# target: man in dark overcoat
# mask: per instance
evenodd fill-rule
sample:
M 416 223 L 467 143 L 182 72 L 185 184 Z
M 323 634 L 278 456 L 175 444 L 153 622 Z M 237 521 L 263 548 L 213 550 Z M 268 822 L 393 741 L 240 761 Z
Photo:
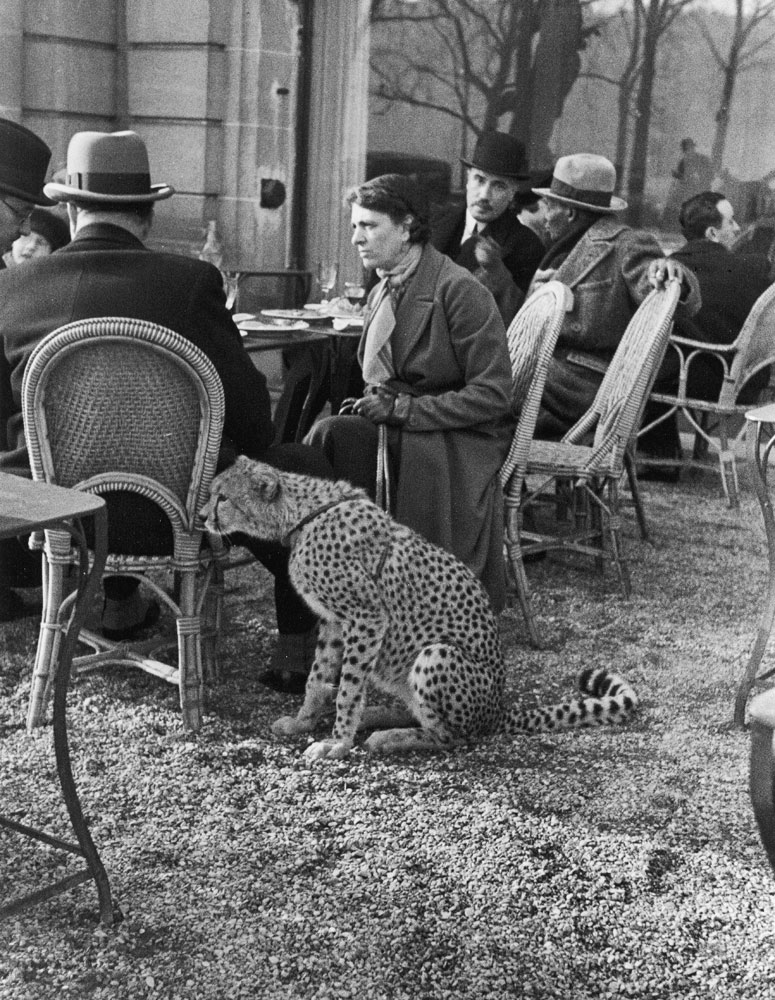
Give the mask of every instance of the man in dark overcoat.
M 529 182 L 524 147 L 517 139 L 505 133 L 488 131 L 480 137 L 470 160 L 460 160 L 466 167 L 466 206 L 454 206 L 438 210 L 431 218 L 431 244 L 471 272 L 493 294 L 506 327 L 510 323 L 524 298 L 536 269 L 544 253 L 544 246 L 540 238 L 517 218 L 514 201 L 521 182 Z
M 68 147 L 66 183 L 47 183 L 45 193 L 54 200 L 67 202 L 73 240 L 61 250 L 0 274 L 0 331 L 8 377 L 0 386 L 6 416 L 0 450 L 0 469 L 30 476 L 21 412 L 21 386 L 26 363 L 39 340 L 60 326 L 76 320 L 101 316 L 121 316 L 154 322 L 186 337 L 212 361 L 222 381 L 225 400 L 225 416 L 219 470 L 241 453 L 299 473 L 331 474 L 327 464 L 317 451 L 293 444 L 272 448 L 273 430 L 266 378 L 252 364 L 226 306 L 222 275 L 213 265 L 178 254 L 153 252 L 144 245 L 152 224 L 154 203 L 174 194 L 172 186 L 151 183 L 146 144 L 133 132 L 80 132 L 73 137 Z M 315 617 L 293 590 L 287 576 L 288 550 L 240 538 L 273 573 L 280 640 L 268 682 L 283 686 L 283 673 L 298 668 L 301 675 L 313 654 Z M 132 494 L 120 494 L 108 500 L 110 550 L 130 554 L 151 554 L 169 545 L 169 526 L 154 505 Z M 105 580 L 106 602 L 102 629 L 113 638 L 131 638 L 159 614 L 140 594 L 133 579 Z
M 592 405 L 604 374 L 635 311 L 651 290 L 673 276 L 682 281 L 681 307 L 695 313 L 700 303 L 697 279 L 679 263 L 665 256 L 653 235 L 630 227 L 616 217 L 628 204 L 614 194 L 616 175 L 614 166 L 604 157 L 583 152 L 558 159 L 549 188 L 535 189 L 546 201 L 546 224 L 552 243 L 536 274 L 534 285 L 555 278 L 573 290 L 573 307 L 565 316 L 549 369 L 536 428 L 536 438 L 561 438 Z
M 704 191 L 686 200 L 681 206 L 679 220 L 686 243 L 671 256 L 687 268 L 697 277 L 702 303 L 700 309 L 692 317 L 684 313 L 676 316 L 676 332 L 685 338 L 717 345 L 731 344 L 737 337 L 756 300 L 770 285 L 769 263 L 764 255 L 738 255 L 732 252 L 740 231 L 732 205 L 722 192 Z M 722 366 L 712 357 L 698 355 L 688 364 L 687 393 L 693 399 L 718 400 L 723 378 Z M 680 456 L 681 451 L 676 418 L 674 414 L 641 435 L 638 450 L 647 455 L 672 458 Z M 659 373 L 656 389 L 665 393 L 675 393 L 678 388 L 679 364 L 675 350 L 669 349 Z M 748 382 L 742 402 L 755 402 L 758 392 L 769 380 L 769 371 L 765 369 Z M 644 426 L 665 410 L 653 404 L 648 407 L 644 419 Z M 660 478 L 677 478 L 678 468 L 661 473 Z

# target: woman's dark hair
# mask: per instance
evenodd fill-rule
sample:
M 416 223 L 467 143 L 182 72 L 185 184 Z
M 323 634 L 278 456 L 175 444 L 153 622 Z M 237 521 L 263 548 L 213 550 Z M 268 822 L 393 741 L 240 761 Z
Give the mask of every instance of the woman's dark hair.
M 688 239 L 699 239 L 704 238 L 708 227 L 719 227 L 723 220 L 718 208 L 719 202 L 726 200 L 726 196 L 720 192 L 704 191 L 690 198 L 683 203 L 679 213 L 679 222 L 684 236 Z
M 348 205 L 356 204 L 361 207 L 388 215 L 395 224 L 400 224 L 408 216 L 412 217 L 409 227 L 409 243 L 427 243 L 430 237 L 429 210 L 427 198 L 421 187 L 408 176 L 396 174 L 385 174 L 367 181 L 349 191 L 346 200 Z

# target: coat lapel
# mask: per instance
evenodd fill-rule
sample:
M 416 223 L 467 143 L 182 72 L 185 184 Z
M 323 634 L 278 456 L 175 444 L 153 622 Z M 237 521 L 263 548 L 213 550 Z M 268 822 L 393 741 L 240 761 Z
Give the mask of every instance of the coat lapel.
M 406 292 L 399 304 L 396 314 L 396 328 L 394 332 L 392 345 L 394 366 L 398 373 L 430 321 L 438 276 L 446 258 L 430 246 L 426 246 L 415 274 L 409 281 Z
M 567 283 L 567 279 L 563 276 L 563 272 L 574 276 L 573 285 L 577 285 L 591 273 L 604 260 L 608 257 L 612 249 L 612 241 L 617 234 L 627 227 L 618 220 L 603 217 L 591 226 L 572 250 L 558 271 L 558 279 Z

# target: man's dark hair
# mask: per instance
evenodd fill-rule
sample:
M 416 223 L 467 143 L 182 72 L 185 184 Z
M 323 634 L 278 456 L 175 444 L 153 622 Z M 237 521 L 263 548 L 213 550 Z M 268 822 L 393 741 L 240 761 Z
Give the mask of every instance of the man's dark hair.
M 718 207 L 718 203 L 727 199 L 723 193 L 708 191 L 704 191 L 686 200 L 681 206 L 679 214 L 679 222 L 683 233 L 687 240 L 704 238 L 708 227 L 719 227 L 724 221 Z
M 367 181 L 351 190 L 346 199 L 348 205 L 356 204 L 361 207 L 388 215 L 395 224 L 401 224 L 406 217 L 410 215 L 409 234 L 410 243 L 427 243 L 430 237 L 429 210 L 427 198 L 421 187 L 408 176 L 397 174 L 385 174 Z

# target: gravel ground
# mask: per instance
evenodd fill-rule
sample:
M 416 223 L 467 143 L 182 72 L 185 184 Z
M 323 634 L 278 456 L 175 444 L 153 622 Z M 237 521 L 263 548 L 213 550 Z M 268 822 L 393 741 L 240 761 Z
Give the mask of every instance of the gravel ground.
M 763 531 L 756 501 L 746 492 L 739 513 L 726 509 L 713 480 L 695 479 L 678 487 L 644 485 L 655 547 L 640 542 L 631 512 L 626 513 L 626 543 L 633 560 L 634 599 L 624 603 L 609 571 L 603 580 L 584 565 L 553 559 L 530 567 L 546 650 L 529 650 L 518 610 L 503 615 L 504 644 L 511 671 L 509 696 L 528 704 L 569 693 L 579 668 L 598 663 L 624 672 L 642 695 L 640 715 L 626 729 L 488 741 L 444 755 L 376 759 L 358 750 L 349 762 L 308 765 L 299 757 L 305 742 L 281 743 L 270 736 L 271 720 L 293 709 L 299 699 L 267 692 L 254 679 L 275 641 L 267 578 L 255 565 L 230 574 L 222 683 L 212 692 L 205 727 L 197 737 L 181 730 L 174 689 L 142 673 L 109 669 L 81 678 L 72 689 L 69 712 L 74 764 L 81 797 L 124 919 L 108 931 L 97 925 L 94 888 L 87 884 L 0 924 L 0 999 L 5 1000 L 248 1000 L 467 1000 L 471 998 L 613 998 L 755 1000 L 775 997 L 775 883 L 758 840 L 747 793 L 748 736 L 730 727 L 735 687 L 752 642 L 766 574 Z M 5 668 L 0 676 L 0 810 L 25 822 L 63 833 L 67 828 L 54 780 L 50 727 L 27 738 L 23 722 L 37 627 L 32 619 L 0 629 Z M 0 831 L 0 897 L 28 890 L 77 865 L 60 853 Z

